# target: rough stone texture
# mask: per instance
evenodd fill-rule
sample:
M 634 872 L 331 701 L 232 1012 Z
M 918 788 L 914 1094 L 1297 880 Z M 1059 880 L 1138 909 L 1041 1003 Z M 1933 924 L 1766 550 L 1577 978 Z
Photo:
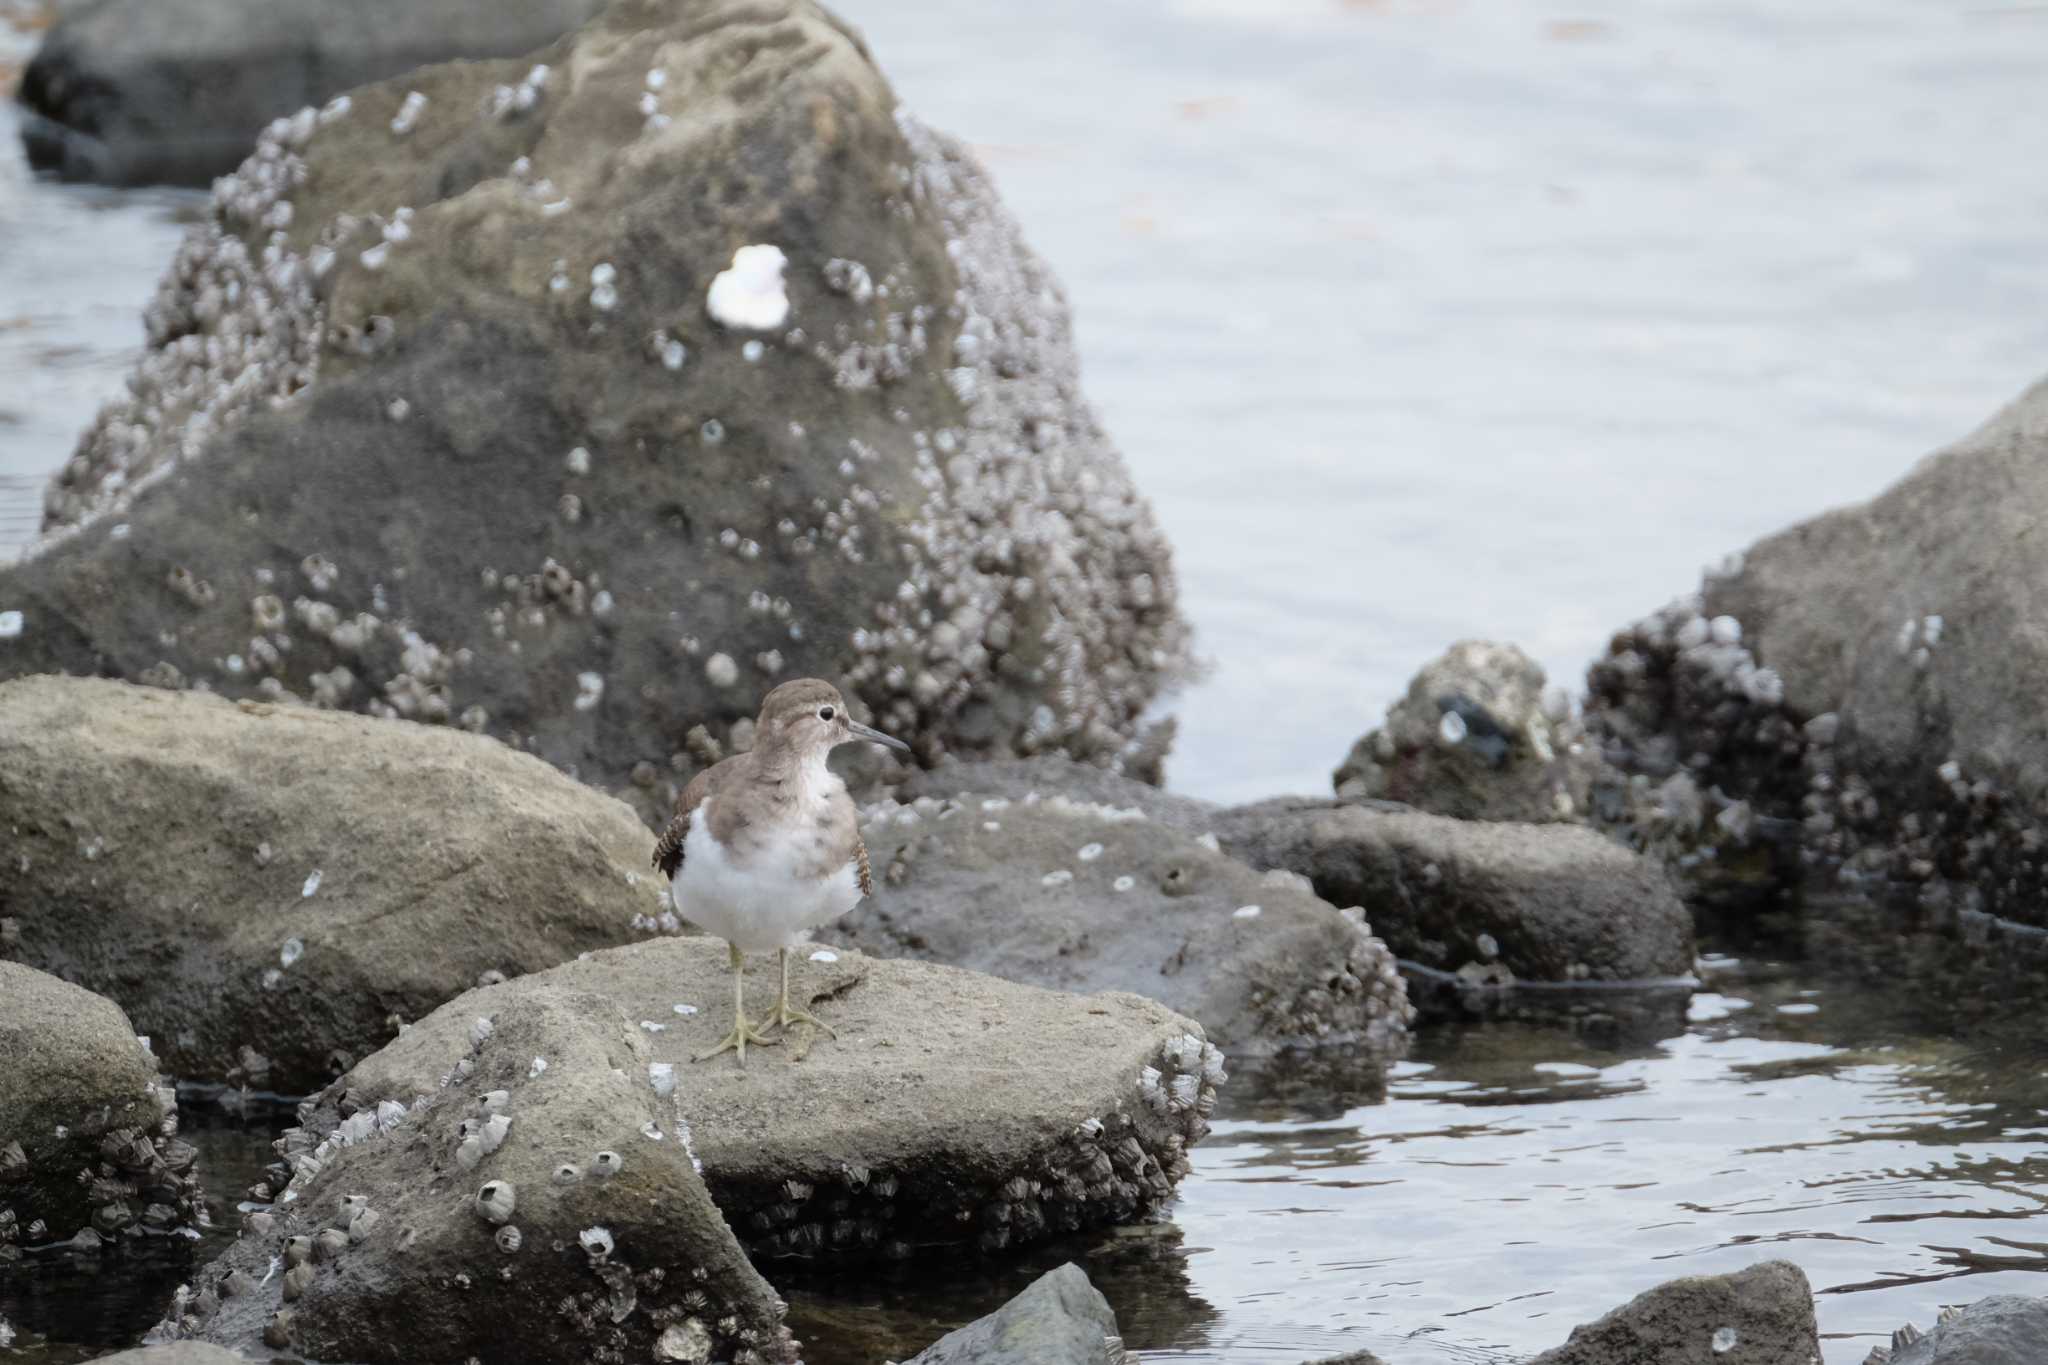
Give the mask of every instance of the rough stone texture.
M 1927 1334 L 1910 1327 L 1895 1333 L 1892 1345 L 1873 1349 L 1866 1365 L 1983 1365 L 2039 1365 L 2048 1339 L 2048 1299 L 2011 1295 L 1995 1295 L 1957 1310 L 1945 1310 L 1941 1321 Z
M 96 1358 L 96 1365 L 248 1365 L 244 1357 L 207 1343 L 190 1341 L 181 1341 L 142 1347 Z
M 1144 994 L 1201 1021 L 1211 1038 L 1232 1050 L 1269 1051 L 1288 1043 L 1350 1041 L 1398 1052 L 1412 1014 L 1392 955 L 1355 912 L 1341 914 L 1289 873 L 1261 874 L 1137 810 L 1026 793 L 1017 797 L 968 794 L 867 808 L 863 836 L 884 891 L 823 930 L 820 936 L 888 956 L 913 956 L 1067 991 L 1124 990 Z
M 1070 1262 L 1045 1274 L 995 1312 L 946 1335 L 905 1365 L 1120 1365 L 1124 1358 L 1116 1320 L 1108 1303 L 1080 1267 Z
M 1804 1274 L 1789 1261 L 1767 1261 L 1730 1275 L 1683 1277 L 1658 1286 L 1594 1322 L 1574 1328 L 1566 1343 L 1535 1358 L 1529 1365 L 1801 1365 L 1821 1359 L 1811 1290 Z M 1714 1338 L 1725 1329 L 1733 1333 L 1733 1343 L 1717 1351 Z
M 620 0 L 589 25 L 530 59 L 433 66 L 277 124 L 217 194 L 148 309 L 148 348 L 126 398 L 106 409 L 48 492 L 50 538 L 0 580 L 0 605 L 24 613 L 22 634 L 0 645 L 0 672 L 94 672 L 469 725 L 502 736 L 655 812 L 695 768 L 747 740 L 760 694 L 802 673 L 834 680 L 922 756 L 1066 752 L 1104 763 L 1157 758 L 1136 735 L 1139 713 L 1185 661 L 1186 635 L 1165 540 L 1082 396 L 1064 302 L 978 169 L 958 146 L 903 115 L 855 35 L 804 0 Z M 722 326 L 707 310 L 711 284 L 749 243 L 786 252 L 787 319 L 758 333 Z
M 159 1079 L 155 1061 L 118 1005 L 79 987 L 18 964 L 0 962 L 0 1261 L 19 1244 L 44 1245 L 77 1237 L 83 1241 L 171 1233 L 202 1218 L 192 1147 L 177 1141 L 174 1095 Z
M 125 185 L 159 182 L 204 185 L 238 166 L 270 120 L 360 84 L 458 57 L 511 57 L 549 42 L 593 15 L 598 0 L 229 0 L 99 0 L 64 6 L 23 76 L 24 136 L 32 166 L 70 178 Z
M 631 939 L 661 911 L 658 881 L 645 867 L 649 837 L 628 809 L 532 759 L 475 736 L 296 707 L 246 704 L 97 680 L 37 678 L 0 685 L 0 954 L 76 979 L 122 1003 L 173 1074 L 303 1094 L 391 1036 L 390 1016 L 419 1017 L 492 971 L 514 976 Z
M 158 1325 L 158 1335 L 191 1334 L 247 1352 L 268 1346 L 311 1358 L 420 1365 L 494 1354 L 516 1340 L 523 1360 L 796 1360 L 779 1298 L 753 1268 L 712 1200 L 678 1127 L 674 1103 L 650 1086 L 648 1065 L 656 1049 L 618 1000 L 592 990 L 603 974 L 586 971 L 575 984 L 548 974 L 471 993 L 409 1030 L 395 1045 L 405 1057 L 379 1055 L 358 1068 L 346 1103 L 331 1092 L 305 1111 L 328 1129 L 317 1143 L 305 1128 L 291 1129 L 278 1145 L 294 1172 L 283 1198 L 196 1282 L 208 1302 Z M 378 1093 L 371 1078 L 402 1075 L 394 1094 Z M 438 1064 L 439 1074 L 414 1074 L 405 1061 Z M 282 1273 L 265 1278 L 275 1257 Z
M 1064 796 L 1070 800 L 1144 812 L 1148 818 L 1167 827 L 1199 835 L 1208 831 L 1219 808 L 1210 802 L 1166 792 L 1155 784 L 1053 754 L 1021 759 L 947 762 L 935 768 L 901 773 L 890 794 L 903 803 L 926 797 L 949 799 L 963 792 L 1022 801 L 1031 797 Z
M 1359 740 L 1333 778 L 1339 798 L 1394 800 L 1428 812 L 1472 820 L 1543 822 L 1584 818 L 1597 772 L 1597 759 L 1584 744 L 1565 695 L 1547 687 L 1543 668 L 1513 645 L 1463 640 L 1418 672 L 1404 697 L 1389 708 L 1385 723 Z

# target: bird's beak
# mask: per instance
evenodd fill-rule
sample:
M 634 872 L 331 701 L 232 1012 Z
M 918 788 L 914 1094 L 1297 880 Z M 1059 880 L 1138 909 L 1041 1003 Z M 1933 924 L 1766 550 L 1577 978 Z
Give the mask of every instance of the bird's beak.
M 906 743 L 860 723 L 848 720 L 848 731 L 856 738 L 867 740 L 908 754 L 912 752 L 911 747 Z

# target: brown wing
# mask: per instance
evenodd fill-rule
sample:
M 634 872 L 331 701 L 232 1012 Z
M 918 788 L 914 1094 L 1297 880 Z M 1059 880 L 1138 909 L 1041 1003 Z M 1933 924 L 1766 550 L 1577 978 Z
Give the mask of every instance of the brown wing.
M 679 797 L 674 815 L 657 842 L 652 861 L 653 865 L 672 881 L 682 866 L 684 855 L 684 844 L 694 812 L 703 802 L 709 791 L 711 770 L 707 769 L 694 777 L 685 787 Z
M 857 870 L 859 888 L 864 898 L 872 895 L 872 878 L 869 857 L 863 840 L 856 834 L 855 841 L 854 863 Z

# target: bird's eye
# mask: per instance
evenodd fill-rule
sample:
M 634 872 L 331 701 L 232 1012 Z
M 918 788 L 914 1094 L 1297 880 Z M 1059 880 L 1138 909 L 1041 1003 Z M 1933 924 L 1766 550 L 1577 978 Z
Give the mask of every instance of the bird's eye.
M 820 708 L 818 715 L 821 720 L 829 721 L 833 719 L 835 715 L 835 710 L 831 705 L 827 705 Z

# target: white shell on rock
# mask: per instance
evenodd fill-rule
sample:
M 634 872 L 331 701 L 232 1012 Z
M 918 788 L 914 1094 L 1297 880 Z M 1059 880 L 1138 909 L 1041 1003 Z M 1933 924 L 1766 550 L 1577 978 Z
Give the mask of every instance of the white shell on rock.
M 769 330 L 781 327 L 790 313 L 782 273 L 788 259 L 779 247 L 759 244 L 740 247 L 734 254 L 731 267 L 715 275 L 706 297 L 707 310 L 714 320 L 732 329 Z

